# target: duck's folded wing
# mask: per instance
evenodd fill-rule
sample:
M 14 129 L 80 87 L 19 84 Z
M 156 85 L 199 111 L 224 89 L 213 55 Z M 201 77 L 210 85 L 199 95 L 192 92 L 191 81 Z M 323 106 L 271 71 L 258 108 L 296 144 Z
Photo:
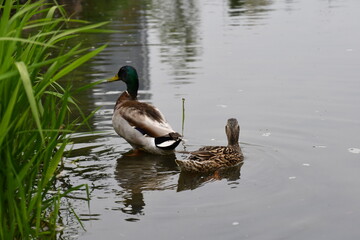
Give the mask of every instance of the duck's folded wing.
M 128 101 L 127 103 L 120 106 L 116 111 L 133 127 L 138 129 L 142 132 L 152 137 L 159 137 L 164 136 L 175 131 L 171 127 L 167 122 L 164 117 L 158 109 L 153 106 L 149 104 L 143 103 L 136 101 Z
M 201 161 L 208 160 L 215 155 L 213 152 L 205 151 L 195 151 L 190 153 L 192 154 L 189 156 L 189 160 Z
M 213 157 L 223 152 L 224 147 L 220 146 L 205 146 L 196 151 L 191 152 L 191 154 L 189 157 L 189 159 L 197 161 L 201 161 L 208 160 Z

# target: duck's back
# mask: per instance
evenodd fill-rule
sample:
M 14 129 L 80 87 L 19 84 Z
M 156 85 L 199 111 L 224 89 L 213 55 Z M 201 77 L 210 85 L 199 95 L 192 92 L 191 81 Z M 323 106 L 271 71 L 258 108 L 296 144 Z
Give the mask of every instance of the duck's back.
M 175 160 L 179 166 L 181 170 L 195 172 L 205 172 L 214 171 L 218 169 L 223 168 L 235 166 L 242 162 L 244 157 L 241 151 L 242 150 L 238 151 L 232 148 L 220 146 L 207 146 L 191 153 L 187 160 Z

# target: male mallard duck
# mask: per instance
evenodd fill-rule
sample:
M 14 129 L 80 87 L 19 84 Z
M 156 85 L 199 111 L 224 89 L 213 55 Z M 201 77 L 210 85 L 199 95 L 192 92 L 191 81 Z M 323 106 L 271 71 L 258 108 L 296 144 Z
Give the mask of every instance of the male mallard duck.
M 165 155 L 173 153 L 175 149 L 181 141 L 181 135 L 173 130 L 166 120 L 161 112 L 155 107 L 149 104 L 137 101 L 137 95 L 139 84 L 137 71 L 132 66 L 122 66 L 115 77 L 107 80 L 112 81 L 122 80 L 127 86 L 127 90 L 120 95 L 115 105 L 112 120 L 113 126 L 117 134 L 124 138 L 136 151 L 141 150 L 155 154 Z
M 228 119 L 225 131 L 227 136 L 228 142 L 228 146 L 209 146 L 203 147 L 198 150 L 191 153 L 187 160 L 176 160 L 177 165 L 184 171 L 197 172 L 207 172 L 214 171 L 221 168 L 236 166 L 242 162 L 244 158 L 241 149 L 239 145 L 239 138 L 240 128 L 238 122 L 235 118 Z

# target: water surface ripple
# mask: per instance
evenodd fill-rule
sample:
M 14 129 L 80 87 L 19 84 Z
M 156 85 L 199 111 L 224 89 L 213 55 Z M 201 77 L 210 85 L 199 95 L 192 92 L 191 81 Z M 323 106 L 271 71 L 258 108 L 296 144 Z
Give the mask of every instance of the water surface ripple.
M 245 157 L 244 165 L 215 174 L 181 174 L 174 161 L 175 157 L 146 155 L 134 159 L 122 155 L 131 149 L 124 139 L 117 136 L 112 127 L 111 118 L 115 101 L 125 87 L 121 82 L 103 83 L 77 97 L 86 114 L 100 107 L 90 122 L 93 133 L 86 128 L 73 136 L 73 149 L 65 160 L 64 185 L 88 184 L 91 196 L 90 208 L 83 200 L 69 200 L 83 222 L 86 232 L 72 218 L 63 213 L 63 222 L 72 225 L 60 236 L 65 239 L 292 239 L 356 239 L 360 234 L 360 191 L 358 186 L 360 181 L 360 113 L 358 106 L 360 102 L 360 33 L 359 0 L 321 0 L 308 1 L 252 0 L 176 0 L 101 1 L 89 0 L 85 1 L 67 1 L 69 11 L 76 11 L 75 17 L 95 22 L 112 21 L 107 27 L 119 32 L 99 35 L 91 34 L 83 36 L 90 48 L 108 43 L 109 47 L 90 63 L 78 70 L 68 79 L 75 88 L 87 83 L 110 77 L 116 73 L 121 65 L 129 64 L 137 68 L 141 81 L 138 99 L 158 106 L 176 131 L 181 131 L 182 98 L 186 98 L 185 107 L 186 114 L 184 134 L 185 142 L 178 150 L 194 150 L 205 145 L 226 145 L 224 126 L 228 118 L 237 117 L 241 127 L 240 141 Z M 184 158 L 185 154 L 177 153 L 176 158 Z

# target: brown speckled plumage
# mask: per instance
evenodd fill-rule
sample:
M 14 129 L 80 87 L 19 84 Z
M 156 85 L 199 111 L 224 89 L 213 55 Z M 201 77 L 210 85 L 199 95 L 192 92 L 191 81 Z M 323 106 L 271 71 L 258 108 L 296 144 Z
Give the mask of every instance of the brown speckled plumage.
M 176 162 L 182 171 L 199 172 L 207 172 L 214 171 L 221 168 L 225 168 L 235 166 L 239 164 L 243 161 L 244 157 L 238 142 L 239 135 L 240 129 L 237 120 L 233 118 L 229 119 L 225 128 L 228 139 L 228 146 L 209 146 L 203 147 L 196 151 L 190 153 L 190 156 L 185 160 L 176 160 Z

